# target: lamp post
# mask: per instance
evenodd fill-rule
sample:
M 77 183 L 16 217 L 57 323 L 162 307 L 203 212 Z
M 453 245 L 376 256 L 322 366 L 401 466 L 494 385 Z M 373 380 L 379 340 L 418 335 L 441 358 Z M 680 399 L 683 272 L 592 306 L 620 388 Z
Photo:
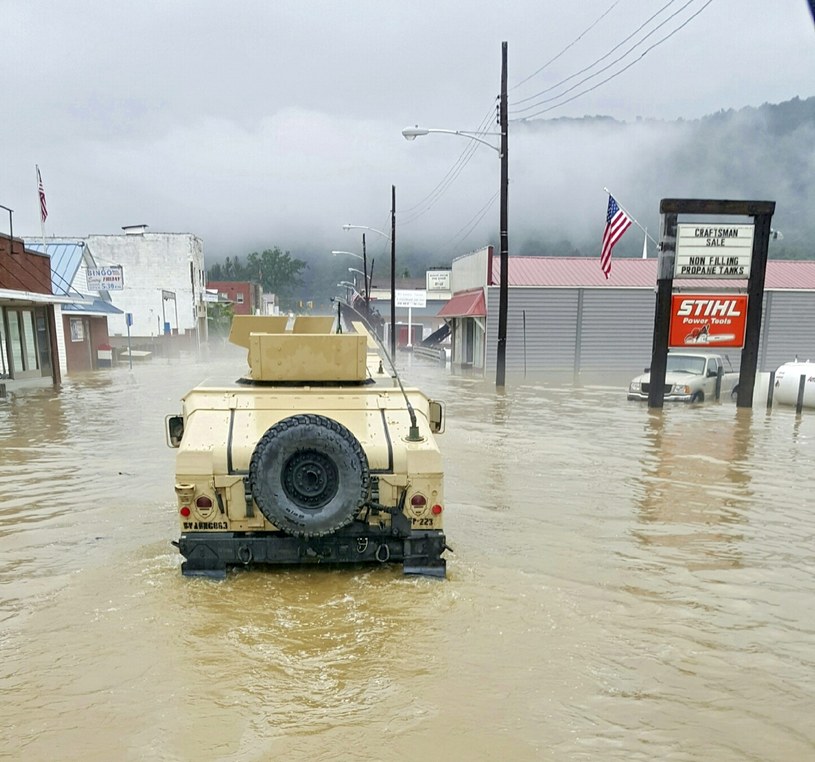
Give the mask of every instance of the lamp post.
M 508 288 L 508 126 L 507 103 L 507 42 L 502 42 L 502 58 L 500 108 L 500 133 L 487 133 L 458 130 L 420 128 L 416 126 L 403 129 L 402 134 L 409 141 L 431 133 L 437 133 L 458 135 L 485 145 L 497 152 L 501 161 L 500 182 L 500 265 L 499 308 L 496 375 L 496 387 L 505 387 L 506 365 L 506 347 Z M 500 136 L 500 146 L 498 147 L 480 137 L 482 135 Z
M 391 235 L 372 227 L 348 224 L 342 226 L 343 230 L 350 230 L 355 229 L 368 230 L 377 234 L 389 240 L 391 244 L 391 282 L 390 286 L 391 294 L 390 350 L 391 357 L 395 362 L 396 339 L 395 330 L 396 326 L 395 309 L 395 280 L 396 258 L 396 188 L 392 185 L 391 228 Z
M 360 255 L 354 252 L 339 250 L 332 250 L 331 254 L 335 256 L 342 254 L 351 256 L 361 260 L 363 264 L 364 283 L 367 284 L 368 280 L 367 271 L 368 271 L 367 264 L 367 259 L 364 253 Z M 366 291 L 364 298 L 367 306 L 369 303 L 369 295 L 366 284 Z M 363 252 L 365 251 L 364 246 L 364 234 L 363 237 Z
M 367 295 L 369 291 L 369 285 L 367 275 L 365 272 L 353 267 L 349 267 L 348 270 L 349 272 L 354 273 L 354 280 L 356 284 L 356 274 L 359 274 L 363 276 L 363 284 L 364 294 L 367 304 Z
M 346 289 L 346 299 L 349 303 L 351 302 L 350 295 L 351 290 L 358 295 L 362 296 L 358 290 L 355 285 L 347 281 L 340 281 L 335 285 Z
M 13 210 L 1 204 L 0 203 L 0 208 L 8 212 L 9 216 L 9 235 L 10 245 L 9 252 L 12 253 L 13 245 Z

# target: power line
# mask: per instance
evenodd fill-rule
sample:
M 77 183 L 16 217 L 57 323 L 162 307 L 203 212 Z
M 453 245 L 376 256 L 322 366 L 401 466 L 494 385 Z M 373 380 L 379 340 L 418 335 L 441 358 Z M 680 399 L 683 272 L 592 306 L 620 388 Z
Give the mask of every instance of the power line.
M 536 117 L 562 106 L 596 89 L 619 76 L 644 58 L 647 53 L 672 37 L 708 7 L 714 0 L 708 0 L 702 7 L 668 34 L 647 48 L 635 59 L 622 68 L 605 79 L 561 102 L 548 107 L 527 116 L 520 120 L 517 119 L 512 121 L 522 121 Z M 537 105 L 561 98 L 564 93 L 559 96 L 539 102 Z
M 478 211 L 474 217 L 463 226 L 446 242 L 442 244 L 439 248 L 443 251 L 451 250 L 461 245 L 469 236 L 493 205 L 500 194 L 500 191 L 496 191 L 483 207 Z
M 611 6 L 604 12 L 571 42 L 567 45 L 558 53 L 550 59 L 537 70 L 511 87 L 510 91 L 514 90 L 521 86 L 531 79 L 539 74 L 577 43 L 587 33 L 603 19 L 618 4 L 619 0 L 614 0 Z
M 512 106 L 527 102 L 547 93 L 557 88 L 591 69 L 599 63 L 607 58 L 623 45 L 631 39 L 666 9 L 677 0 L 669 0 L 668 2 L 626 37 L 602 56 L 598 58 L 589 65 L 554 84 L 535 94 L 522 99 L 517 100 L 510 104 Z M 663 22 L 648 34 L 652 34 L 682 10 L 695 0 L 689 0 L 686 5 Z M 517 110 L 521 111 L 536 107 L 537 104 Z M 642 39 L 634 47 L 640 44 L 646 39 L 648 35 Z M 625 57 L 626 53 L 621 57 Z

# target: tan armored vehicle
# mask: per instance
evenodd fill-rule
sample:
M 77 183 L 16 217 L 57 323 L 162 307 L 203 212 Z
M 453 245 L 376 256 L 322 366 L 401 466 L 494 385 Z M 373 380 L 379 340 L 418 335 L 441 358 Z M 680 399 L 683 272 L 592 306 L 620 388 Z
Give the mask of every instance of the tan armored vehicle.
M 285 317 L 235 316 L 229 341 L 248 349 L 249 372 L 230 387 L 196 387 L 183 398 L 183 414 L 167 417 L 168 445 L 178 448 L 175 488 L 182 536 L 175 544 L 184 557 L 183 575 L 224 578 L 228 566 L 259 564 L 322 564 L 402 562 L 405 573 L 444 577 L 446 540 L 442 527 L 444 501 L 441 457 L 433 434 L 443 431 L 443 407 L 414 388 L 404 389 L 396 373 L 389 372 L 373 338 L 356 322 L 355 333 L 332 333 L 333 317 L 297 317 L 289 333 Z

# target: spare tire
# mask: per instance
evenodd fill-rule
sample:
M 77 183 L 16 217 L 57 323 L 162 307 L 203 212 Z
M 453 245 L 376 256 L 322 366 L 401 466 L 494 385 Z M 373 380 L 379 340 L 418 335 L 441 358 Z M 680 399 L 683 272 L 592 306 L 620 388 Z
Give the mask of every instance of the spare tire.
M 369 467 L 364 450 L 352 432 L 338 422 L 324 416 L 313 414 L 302 414 L 283 419 L 267 430 L 254 449 L 250 462 L 250 479 L 252 494 L 263 515 L 278 528 L 292 535 L 305 537 L 329 534 L 350 523 L 368 495 Z

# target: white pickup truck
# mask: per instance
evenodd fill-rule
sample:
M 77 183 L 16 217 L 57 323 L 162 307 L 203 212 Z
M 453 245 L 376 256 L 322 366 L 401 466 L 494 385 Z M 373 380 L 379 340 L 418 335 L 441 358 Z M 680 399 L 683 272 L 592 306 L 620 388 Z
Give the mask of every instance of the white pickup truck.
M 664 401 L 701 402 L 707 399 L 715 399 L 717 379 L 722 373 L 720 396 L 734 398 L 737 392 L 739 376 L 738 372 L 724 372 L 725 364 L 722 355 L 697 352 L 683 352 L 669 352 L 667 359 L 664 393 Z M 650 386 L 650 374 L 647 368 L 645 373 L 634 378 L 629 385 L 627 396 L 629 400 L 648 400 Z

